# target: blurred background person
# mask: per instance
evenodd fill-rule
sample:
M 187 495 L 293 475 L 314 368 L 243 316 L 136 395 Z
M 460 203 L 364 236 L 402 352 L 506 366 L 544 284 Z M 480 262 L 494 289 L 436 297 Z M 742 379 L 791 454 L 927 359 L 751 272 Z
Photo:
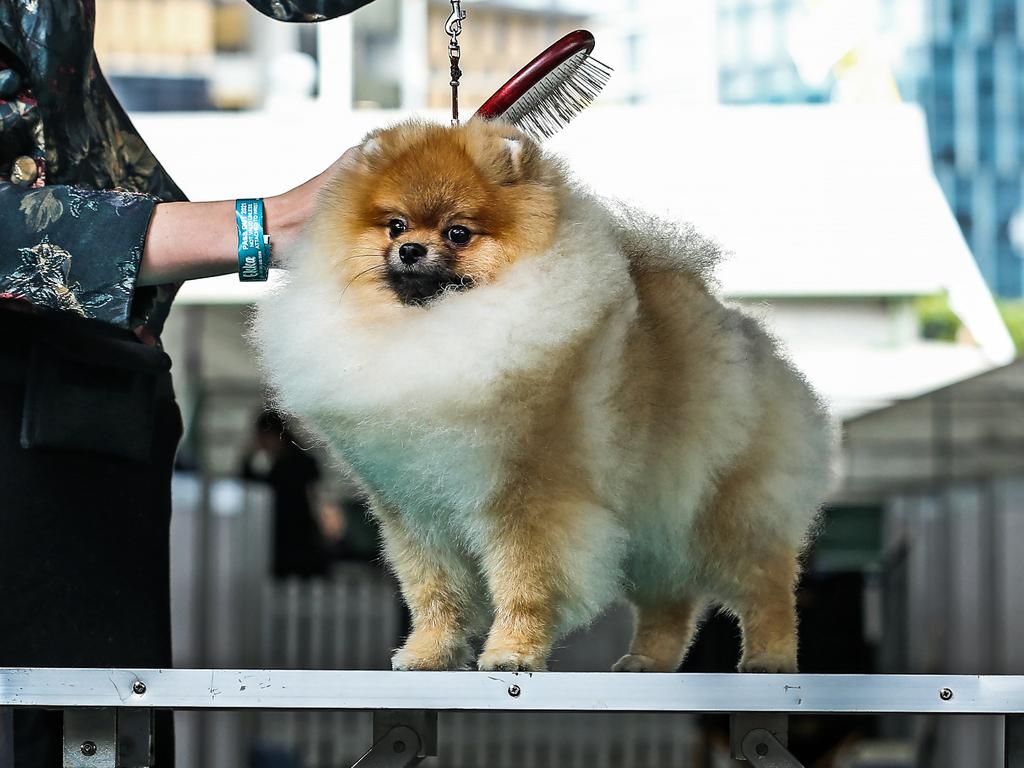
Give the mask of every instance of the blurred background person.
M 275 578 L 326 576 L 328 571 L 328 534 L 333 541 L 344 535 L 344 523 L 335 507 L 321 506 L 319 484 L 321 472 L 317 459 L 298 445 L 279 414 L 271 410 L 263 410 L 256 420 L 252 444 L 243 461 L 242 477 L 264 483 L 270 487 L 273 498 L 273 514 L 272 571 Z

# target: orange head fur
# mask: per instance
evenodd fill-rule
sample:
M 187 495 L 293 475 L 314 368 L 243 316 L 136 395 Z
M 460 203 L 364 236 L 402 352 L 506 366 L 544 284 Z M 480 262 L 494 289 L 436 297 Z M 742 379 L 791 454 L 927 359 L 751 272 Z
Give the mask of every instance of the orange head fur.
M 339 290 L 373 307 L 425 306 L 451 290 L 462 290 L 492 281 L 517 260 L 544 252 L 553 241 L 564 177 L 559 166 L 546 157 L 532 140 L 509 125 L 475 120 L 457 127 L 411 121 L 367 135 L 355 160 L 342 168 L 326 185 L 311 229 L 315 257 L 338 284 Z

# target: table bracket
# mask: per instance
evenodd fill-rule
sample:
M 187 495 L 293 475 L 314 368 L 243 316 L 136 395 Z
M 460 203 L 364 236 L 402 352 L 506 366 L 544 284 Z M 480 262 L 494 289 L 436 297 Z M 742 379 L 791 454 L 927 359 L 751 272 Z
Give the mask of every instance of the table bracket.
M 736 760 L 747 761 L 760 768 L 803 768 L 803 765 L 787 750 L 788 736 L 788 715 L 773 713 L 737 713 L 730 716 L 730 740 L 732 757 Z
M 393 712 L 377 711 L 373 716 L 374 744 L 351 768 L 411 768 L 418 765 L 425 757 L 437 755 L 437 713 L 423 711 Z
M 63 768 L 150 768 L 153 764 L 153 710 L 140 708 L 96 709 L 75 709 L 63 710 Z

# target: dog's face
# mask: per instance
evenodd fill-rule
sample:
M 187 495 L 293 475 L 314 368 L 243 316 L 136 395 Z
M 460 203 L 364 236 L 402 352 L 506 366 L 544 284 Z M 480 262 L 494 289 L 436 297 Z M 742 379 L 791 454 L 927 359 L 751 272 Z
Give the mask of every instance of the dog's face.
M 553 238 L 563 180 L 560 169 L 545 157 L 531 140 L 509 126 L 479 121 L 455 127 L 409 122 L 368 136 L 355 160 L 328 183 L 314 226 L 318 258 L 326 258 L 341 291 L 360 296 L 364 301 L 406 306 L 426 306 L 452 291 L 463 291 L 493 280 L 517 260 L 545 251 Z

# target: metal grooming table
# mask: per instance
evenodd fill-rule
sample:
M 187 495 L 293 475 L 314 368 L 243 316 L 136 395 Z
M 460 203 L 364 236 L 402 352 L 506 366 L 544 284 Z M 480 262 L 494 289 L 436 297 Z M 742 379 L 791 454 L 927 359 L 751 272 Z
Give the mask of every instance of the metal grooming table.
M 364 768 L 405 768 L 438 753 L 436 713 L 443 711 L 497 711 L 730 713 L 733 756 L 764 768 L 802 768 L 785 746 L 789 714 L 977 714 L 1005 716 L 1005 768 L 1024 768 L 1024 676 L 845 675 L 409 672 L 285 670 L 117 669 L 0 669 L 0 768 L 13 766 L 11 713 L 16 706 L 64 710 L 64 768 L 147 768 L 152 762 L 152 714 L 154 710 L 357 710 L 374 712 L 374 743 L 355 765 Z

